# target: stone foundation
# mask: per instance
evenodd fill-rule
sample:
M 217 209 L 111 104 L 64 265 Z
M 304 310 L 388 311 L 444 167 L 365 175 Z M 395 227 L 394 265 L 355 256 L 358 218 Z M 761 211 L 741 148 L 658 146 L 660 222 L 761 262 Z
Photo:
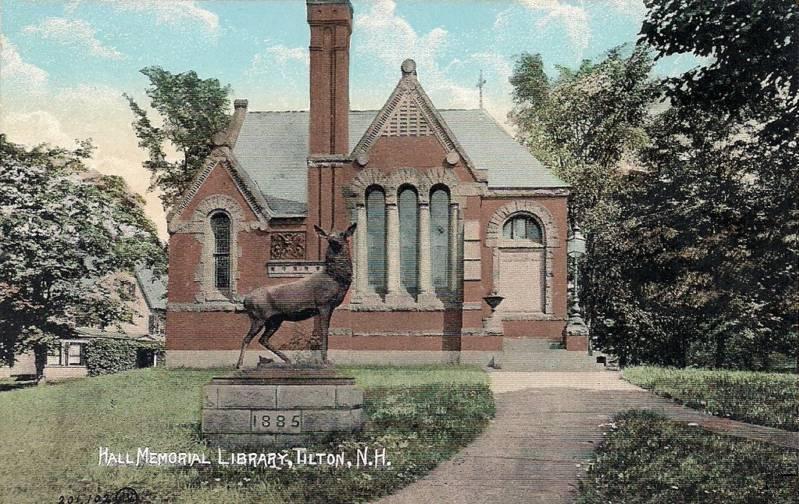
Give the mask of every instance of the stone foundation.
M 227 377 L 215 377 L 204 388 L 202 432 L 210 445 L 227 449 L 303 447 L 310 442 L 328 439 L 337 433 L 350 433 L 360 430 L 363 424 L 363 392 L 355 386 L 354 378 L 338 376 L 333 368 L 315 368 L 299 369 L 278 367 L 246 371 Z

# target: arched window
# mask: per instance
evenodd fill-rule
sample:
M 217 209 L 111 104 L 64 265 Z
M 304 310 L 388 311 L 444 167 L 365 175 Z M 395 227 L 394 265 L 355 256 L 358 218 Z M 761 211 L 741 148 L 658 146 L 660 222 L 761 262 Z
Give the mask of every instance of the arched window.
M 450 199 L 449 192 L 443 187 L 433 188 L 430 199 L 430 209 L 431 219 L 430 226 L 431 266 L 432 286 L 438 291 L 446 290 L 448 286 L 449 254 L 449 209 Z
M 228 290 L 230 287 L 230 219 L 225 213 L 217 212 L 211 218 L 211 226 L 214 238 L 214 284 L 217 289 L 222 290 Z
M 385 195 L 380 188 L 372 188 L 367 193 L 366 203 L 367 217 L 367 244 L 368 266 L 368 287 L 375 292 L 384 292 L 385 288 L 386 266 L 386 225 Z
M 518 215 L 509 219 L 503 226 L 503 238 L 511 240 L 527 240 L 542 244 L 542 233 L 541 228 L 535 220 L 531 216 L 525 215 Z
M 399 248 L 400 254 L 400 279 L 402 287 L 411 294 L 415 294 L 418 289 L 418 216 L 417 193 L 412 187 L 405 187 L 400 190 L 398 203 L 400 240 Z

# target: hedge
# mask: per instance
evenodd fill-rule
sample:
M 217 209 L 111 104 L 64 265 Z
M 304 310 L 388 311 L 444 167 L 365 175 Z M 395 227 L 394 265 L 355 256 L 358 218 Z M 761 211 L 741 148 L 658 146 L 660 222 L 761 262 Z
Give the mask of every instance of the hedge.
M 103 338 L 98 338 L 90 341 L 86 346 L 85 352 L 86 364 L 90 376 L 110 374 L 137 368 L 137 358 L 139 350 L 153 350 L 159 358 L 159 362 L 163 362 L 163 356 L 164 352 L 163 343 L 127 339 Z

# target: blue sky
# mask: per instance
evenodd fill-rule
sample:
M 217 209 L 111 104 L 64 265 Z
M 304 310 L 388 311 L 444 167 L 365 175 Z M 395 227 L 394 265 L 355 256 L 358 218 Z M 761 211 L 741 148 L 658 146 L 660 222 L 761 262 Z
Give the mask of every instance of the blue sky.
M 143 157 L 130 126 L 131 116 L 121 93 L 126 92 L 143 101 L 147 80 L 137 70 L 157 64 L 173 72 L 196 70 L 201 77 L 215 77 L 232 86 L 234 98 L 249 98 L 251 110 L 306 109 L 308 100 L 307 31 L 304 0 L 220 0 L 216 1 L 108 0 L 35 1 L 2 0 L 2 55 L 0 65 L 0 127 L 14 141 L 31 144 L 43 141 L 69 145 L 74 138 L 92 137 L 98 148 L 93 164 L 99 171 L 123 175 L 137 192 L 146 192 L 148 176 L 140 166 Z M 419 79 L 439 108 L 473 108 L 478 106 L 476 83 L 481 69 L 487 81 L 485 108 L 502 123 L 511 106 L 508 80 L 515 56 L 524 51 L 541 53 L 552 76 L 556 65 L 576 66 L 582 58 L 597 58 L 616 45 L 635 41 L 645 10 L 640 0 L 526 0 L 486 1 L 356 0 L 351 59 L 351 104 L 354 109 L 380 108 L 398 80 L 400 62 L 409 56 L 417 61 Z M 695 60 L 687 57 L 660 62 L 655 70 L 660 74 L 674 74 L 695 65 Z M 147 194 L 148 211 L 163 232 L 165 219 L 154 194 Z

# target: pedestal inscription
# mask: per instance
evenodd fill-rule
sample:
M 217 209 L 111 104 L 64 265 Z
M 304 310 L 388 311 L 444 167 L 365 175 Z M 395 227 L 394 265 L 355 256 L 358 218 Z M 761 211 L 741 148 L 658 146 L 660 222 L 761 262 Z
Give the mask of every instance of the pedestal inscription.
M 363 424 L 363 392 L 355 386 L 354 378 L 338 376 L 333 368 L 259 368 L 255 370 L 242 372 L 232 376 L 214 378 L 204 388 L 202 431 L 209 444 L 227 449 L 260 448 L 269 447 L 276 448 L 301 447 L 312 441 L 325 439 L 336 433 L 359 431 Z

